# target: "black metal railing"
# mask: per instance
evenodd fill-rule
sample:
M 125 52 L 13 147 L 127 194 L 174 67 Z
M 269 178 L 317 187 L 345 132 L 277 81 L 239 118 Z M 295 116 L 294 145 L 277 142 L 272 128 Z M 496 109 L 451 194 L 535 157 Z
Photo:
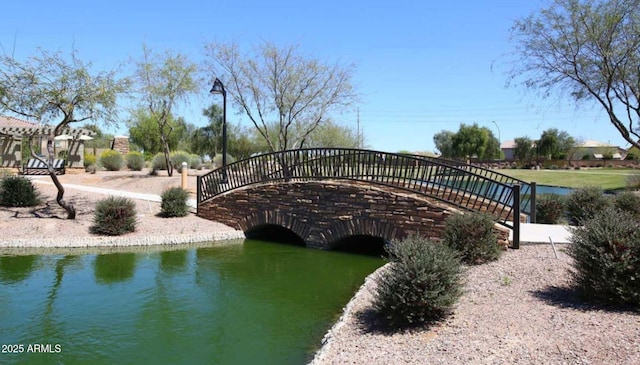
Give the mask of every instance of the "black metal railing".
M 393 187 L 448 202 L 467 210 L 483 211 L 494 216 L 499 223 L 511 228 L 522 210 L 513 204 L 519 200 L 520 206 L 527 206 L 531 196 L 530 184 L 493 171 L 458 162 L 421 156 L 398 154 L 378 151 L 337 148 L 313 148 L 307 149 L 288 150 L 259 155 L 227 165 L 226 182 L 222 167 L 198 178 L 197 197 L 198 205 L 223 193 L 250 185 L 279 181 L 340 180 L 352 180 Z M 519 199 L 514 198 L 514 185 L 519 185 Z

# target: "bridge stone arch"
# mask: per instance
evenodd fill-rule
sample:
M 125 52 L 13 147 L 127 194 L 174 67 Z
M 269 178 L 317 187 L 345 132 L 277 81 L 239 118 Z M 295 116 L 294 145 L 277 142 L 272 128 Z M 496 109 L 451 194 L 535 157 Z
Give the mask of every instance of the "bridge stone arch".
M 410 233 L 415 233 L 432 238 L 441 238 L 445 221 L 450 215 L 461 211 L 459 207 L 436 199 L 387 186 L 378 186 L 361 182 L 345 180 L 325 180 L 323 181 L 283 181 L 247 186 L 226 192 L 200 204 L 198 208 L 198 215 L 205 218 L 215 220 L 244 231 L 260 225 L 271 224 L 282 226 L 294 232 L 303 239 L 308 247 L 330 249 L 337 240 L 355 235 L 366 235 L 380 237 L 389 240 L 401 239 Z M 499 235 L 501 243 L 505 246 L 508 238 L 508 230 L 496 224 L 496 231 Z

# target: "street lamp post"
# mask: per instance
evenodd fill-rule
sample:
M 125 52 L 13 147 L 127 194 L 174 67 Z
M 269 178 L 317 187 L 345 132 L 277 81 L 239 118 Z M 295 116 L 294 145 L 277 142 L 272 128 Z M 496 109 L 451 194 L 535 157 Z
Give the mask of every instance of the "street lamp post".
M 222 153 L 222 183 L 227 183 L 227 150 L 226 119 L 226 91 L 222 82 L 217 78 L 216 78 L 212 87 L 210 91 L 211 94 L 222 94 L 223 98 L 223 123 L 222 138 L 223 142 Z
M 499 143 L 498 146 L 499 156 L 498 155 L 499 159 L 502 151 L 501 148 L 501 138 L 500 133 L 501 135 L 500 129 L 498 125 L 495 121 L 492 121 L 492 122 L 496 127 L 498 131 L 498 139 Z

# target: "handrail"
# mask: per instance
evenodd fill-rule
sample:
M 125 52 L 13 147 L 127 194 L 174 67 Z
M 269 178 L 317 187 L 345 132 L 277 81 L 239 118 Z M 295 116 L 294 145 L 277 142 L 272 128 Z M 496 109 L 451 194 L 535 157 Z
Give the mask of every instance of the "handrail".
M 341 148 L 308 148 L 273 152 L 252 157 L 227 165 L 226 183 L 222 167 L 214 170 L 205 175 L 198 177 L 197 201 L 198 205 L 221 194 L 250 185 L 279 181 L 342 180 L 359 181 L 396 188 L 448 202 L 467 210 L 482 210 L 494 216 L 499 223 L 510 227 L 507 221 L 513 219 L 513 185 L 520 185 L 522 192 L 520 196 L 521 204 L 528 202 L 529 184 L 492 171 L 465 164 L 434 158 L 369 150 Z

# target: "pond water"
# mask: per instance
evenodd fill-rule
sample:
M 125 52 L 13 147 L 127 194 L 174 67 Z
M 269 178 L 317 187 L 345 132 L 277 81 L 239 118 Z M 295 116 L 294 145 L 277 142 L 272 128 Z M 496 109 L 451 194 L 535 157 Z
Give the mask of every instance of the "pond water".
M 14 256 L 0 256 L 0 342 L 3 346 L 0 360 L 1 364 L 178 364 L 303 364 L 309 361 L 320 345 L 324 334 L 336 320 L 365 277 L 385 263 L 379 257 L 311 249 L 297 246 L 250 240 L 242 244 L 162 250 L 152 249 L 137 252 L 66 254 L 46 254 Z

